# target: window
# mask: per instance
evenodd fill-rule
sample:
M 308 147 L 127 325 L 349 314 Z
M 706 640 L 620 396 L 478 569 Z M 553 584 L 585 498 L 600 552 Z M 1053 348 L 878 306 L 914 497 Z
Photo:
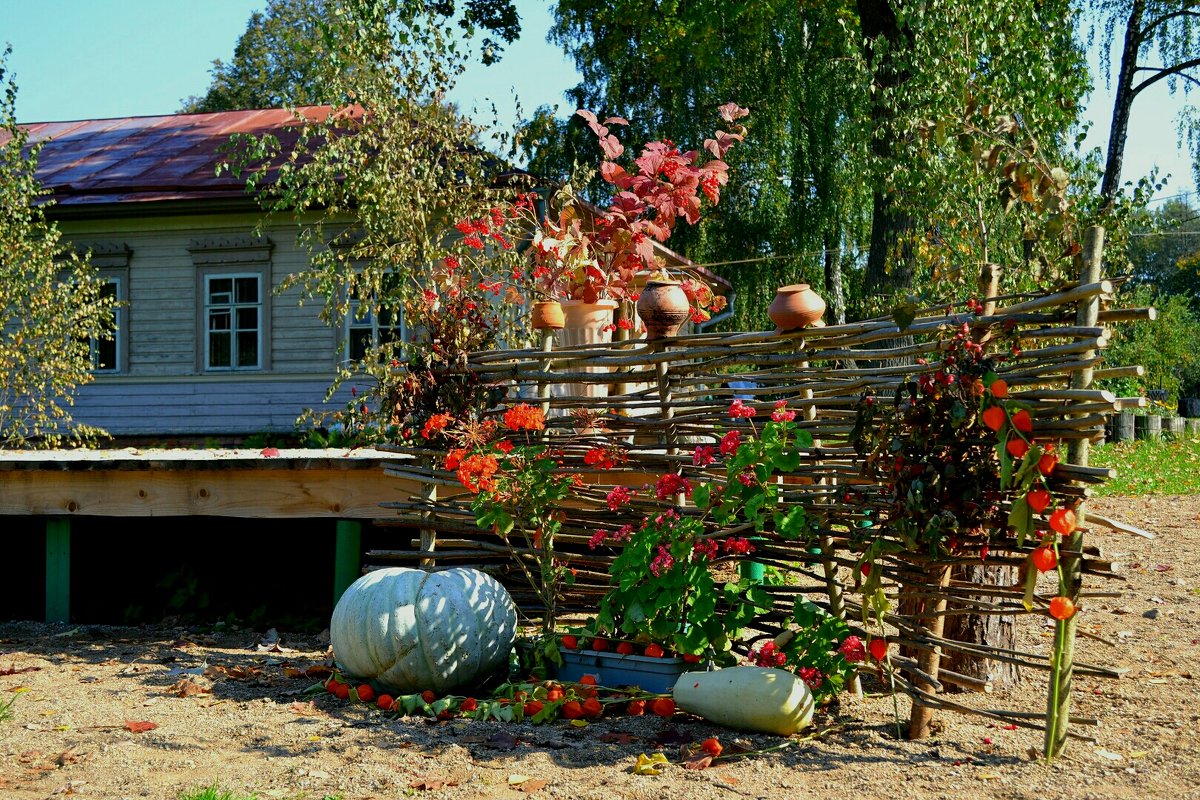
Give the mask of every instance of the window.
M 205 364 L 207 369 L 261 369 L 263 365 L 262 355 L 263 313 L 261 274 L 241 274 L 213 275 L 205 275 L 204 285 L 205 289 L 204 315 L 206 335 L 205 342 Z
M 91 337 L 89 341 L 92 372 L 105 373 L 120 373 L 124 368 L 121 347 L 124 327 L 120 306 L 111 309 L 112 329 L 108 336 L 100 337 Z M 100 291 L 100 298 L 110 298 L 116 303 L 124 300 L 121 278 L 105 276 Z
M 343 345 L 343 357 L 350 362 L 358 362 L 365 358 L 368 351 L 391 342 L 402 342 L 407 334 L 402 310 L 393 311 L 382 308 L 377 314 L 368 312 L 361 317 L 357 316 L 361 305 L 355 300 L 351 305 L 347 320 Z

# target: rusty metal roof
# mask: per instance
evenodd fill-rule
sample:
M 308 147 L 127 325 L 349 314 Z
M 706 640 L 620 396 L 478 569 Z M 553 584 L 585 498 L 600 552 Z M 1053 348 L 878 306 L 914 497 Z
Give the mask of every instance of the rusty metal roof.
M 245 196 L 245 177 L 238 178 L 226 171 L 217 177 L 216 166 L 228 158 L 223 149 L 233 133 L 260 135 L 271 131 L 286 143 L 299 124 L 295 114 L 285 109 L 254 110 L 23 124 L 33 142 L 43 142 L 36 175 L 60 206 L 240 197 Z M 312 106 L 296 110 L 316 122 L 328 116 L 330 106 Z

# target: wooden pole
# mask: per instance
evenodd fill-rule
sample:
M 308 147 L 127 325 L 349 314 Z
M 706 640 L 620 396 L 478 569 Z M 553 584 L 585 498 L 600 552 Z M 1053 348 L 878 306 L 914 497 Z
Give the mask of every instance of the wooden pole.
M 70 550 L 71 526 L 69 518 L 51 517 L 46 520 L 45 549 L 46 553 L 45 618 L 47 622 L 68 622 L 70 609 Z
M 548 355 L 554 350 L 554 330 L 543 330 L 542 350 L 547 354 L 547 358 L 540 362 L 539 372 L 545 373 L 550 371 L 552 362 Z M 551 384 L 546 381 L 539 380 L 537 387 L 538 396 L 541 401 L 541 408 L 544 418 L 549 416 L 550 408 Z M 543 441 L 548 435 L 548 429 L 544 429 L 541 433 Z
M 336 522 L 335 545 L 334 594 L 333 601 L 335 606 L 347 589 L 361 574 L 361 523 L 353 520 L 340 520 Z
M 422 483 L 421 498 L 422 504 L 427 508 L 422 513 L 422 519 L 427 522 L 431 517 L 432 513 L 431 509 L 438 499 L 438 484 L 430 481 Z M 436 549 L 437 539 L 437 530 L 431 527 L 423 527 L 420 531 L 421 548 L 422 552 L 429 553 Z M 429 557 L 420 559 L 419 566 L 423 568 L 433 568 L 435 564 L 435 558 Z
M 1044 753 L 1048 761 L 1062 752 L 1068 737 L 1073 676 L 1074 650 L 1078 617 L 1078 613 L 1068 619 L 1058 621 L 1055 628 L 1054 651 L 1051 668 Z M 1081 502 L 1075 510 L 1078 529 L 1064 540 L 1062 547 L 1065 552 L 1061 561 L 1061 581 L 1060 592 L 1074 602 L 1078 600 L 1082 585 L 1082 560 L 1077 554 L 1083 551 L 1082 527 L 1086 521 L 1086 508 Z M 1083 269 L 1080 278 L 1080 283 L 1095 283 L 1100 281 L 1104 238 L 1104 228 L 1091 226 L 1085 233 Z M 1095 326 L 1099 312 L 1099 298 L 1094 296 L 1078 303 L 1076 325 Z M 1067 462 L 1085 467 L 1088 463 L 1089 443 L 1088 439 L 1072 439 L 1068 445 Z M 1093 369 L 1086 368 L 1071 375 L 1070 389 L 1091 389 Z
M 915 620 L 920 621 L 931 637 L 940 639 L 944 629 L 947 596 L 942 592 L 938 597 L 925 599 L 920 601 L 925 610 L 925 616 L 916 616 Z M 931 732 L 931 724 L 933 716 L 933 708 L 918 702 L 914 695 L 910 719 L 908 737 L 913 740 L 927 737 Z M 939 672 L 941 653 L 940 645 L 918 653 L 917 661 L 920 672 L 932 677 L 933 681 L 937 680 Z M 939 566 L 937 570 L 936 580 L 939 587 L 945 587 L 949 584 L 951 572 L 950 566 Z M 936 692 L 936 686 L 914 675 L 914 684 L 918 689 L 931 693 Z

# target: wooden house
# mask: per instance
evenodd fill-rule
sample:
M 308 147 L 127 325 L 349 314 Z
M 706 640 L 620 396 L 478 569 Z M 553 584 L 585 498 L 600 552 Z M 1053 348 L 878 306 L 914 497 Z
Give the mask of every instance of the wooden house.
M 337 331 L 319 320 L 319 303 L 300 304 L 299 291 L 273 292 L 286 275 L 305 269 L 307 254 L 297 246 L 297 226 L 282 219 L 259 235 L 253 233 L 264 215 L 240 178 L 216 172 L 231 134 L 275 134 L 285 142 L 296 121 L 291 111 L 273 109 L 26 124 L 32 142 L 43 142 L 37 175 L 56 201 L 48 213 L 78 250 L 89 250 L 119 305 L 115 338 L 94 343 L 95 382 L 79 390 L 74 417 L 122 437 L 203 437 L 291 431 L 304 407 L 321 408 L 340 352 L 354 354 L 366 340 L 386 334 L 373 319 L 353 320 Z M 300 108 L 302 114 L 318 119 L 331 112 L 327 106 Z M 664 248 L 662 252 L 677 266 L 689 262 Z M 708 276 L 721 294 L 729 285 L 713 274 Z M 337 408 L 347 399 L 339 396 L 330 402 Z

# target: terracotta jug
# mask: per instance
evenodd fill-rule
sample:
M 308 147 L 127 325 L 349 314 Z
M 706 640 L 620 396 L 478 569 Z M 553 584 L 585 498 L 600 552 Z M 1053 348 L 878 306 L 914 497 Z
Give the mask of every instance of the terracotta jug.
M 561 305 L 558 301 L 547 300 L 534 302 L 531 314 L 531 325 L 536 330 L 557 330 L 564 328 L 564 313 Z
M 768 308 L 768 315 L 781 333 L 817 323 L 827 308 L 824 300 L 806 284 L 796 284 L 778 288 L 776 297 Z
M 679 282 L 672 280 L 652 280 L 647 282 L 640 294 L 636 307 L 637 312 L 646 330 L 648 340 L 652 340 L 674 336 L 691 315 L 690 303 Z

